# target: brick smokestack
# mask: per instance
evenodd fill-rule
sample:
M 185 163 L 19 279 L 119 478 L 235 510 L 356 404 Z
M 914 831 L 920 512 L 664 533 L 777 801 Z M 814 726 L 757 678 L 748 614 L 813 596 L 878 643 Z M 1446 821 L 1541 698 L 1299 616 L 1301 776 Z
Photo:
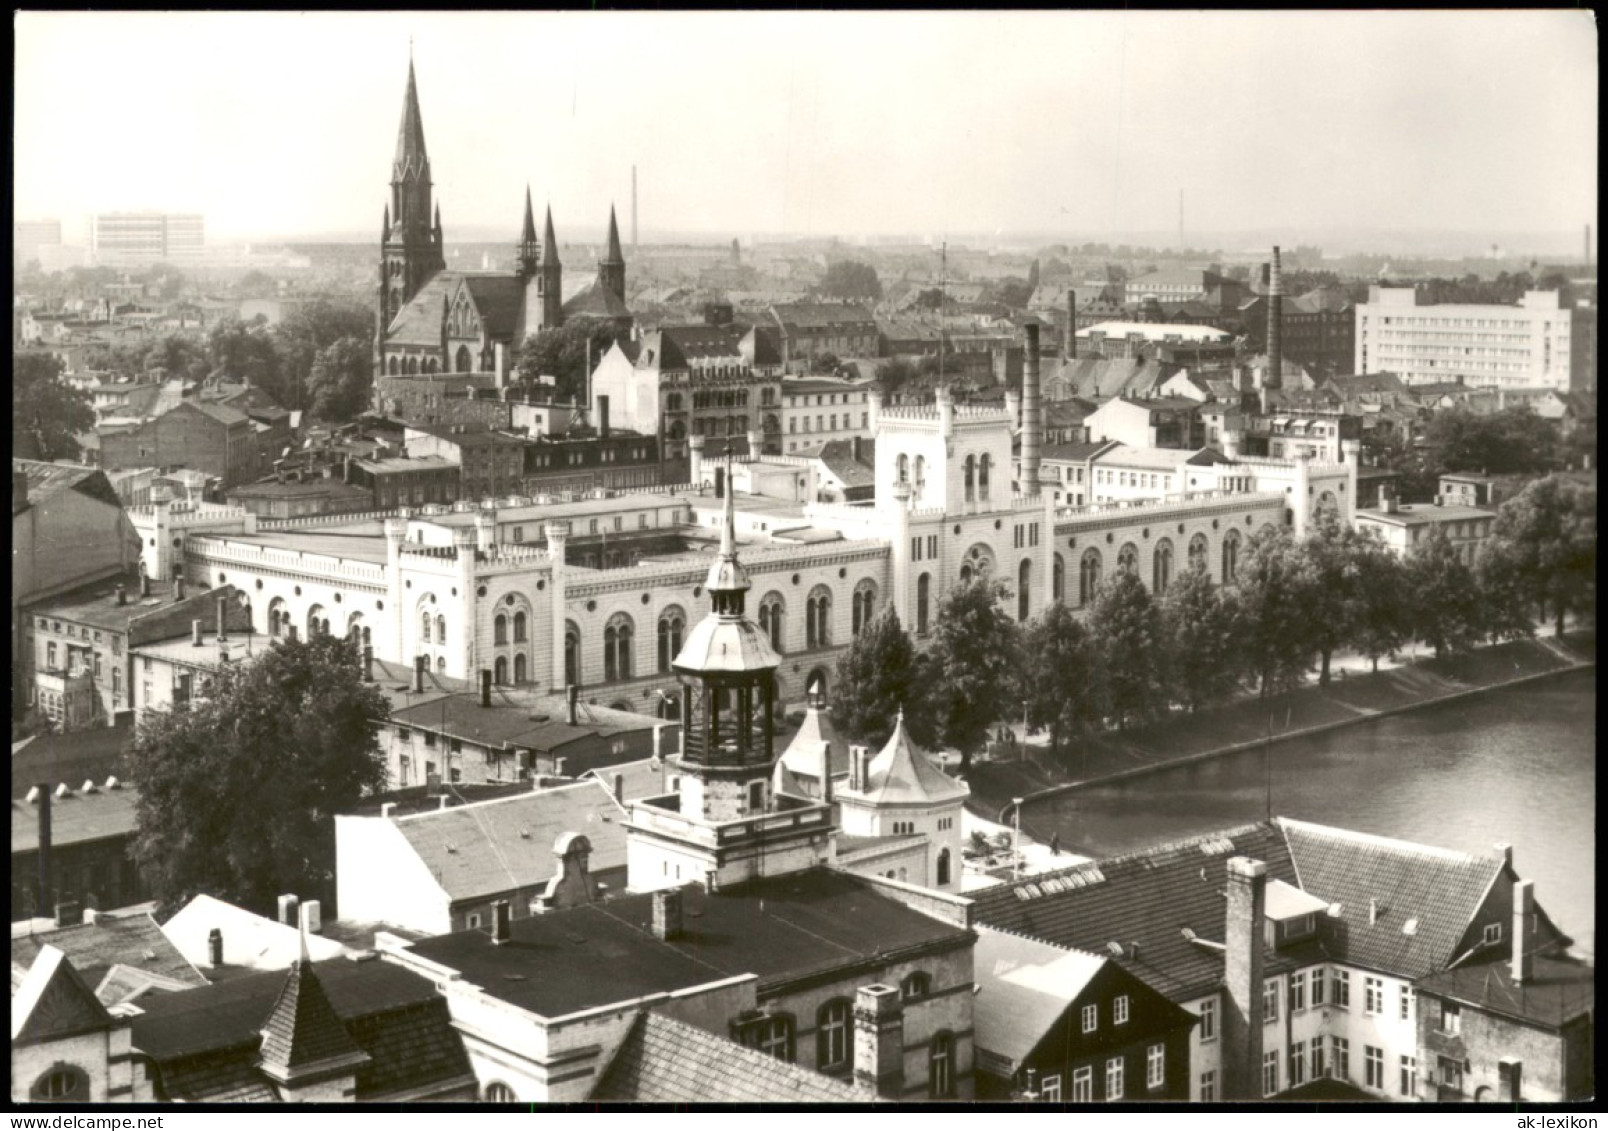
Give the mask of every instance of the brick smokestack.
M 1262 1002 L 1266 864 L 1239 855 L 1227 861 L 1227 899 L 1225 915 L 1225 1003 L 1223 1033 L 1225 1045 L 1222 1058 L 1225 1069 L 1225 1098 L 1232 1101 L 1261 1099 L 1260 1077 L 1263 1048 Z
M 1039 479 L 1041 464 L 1040 446 L 1042 433 L 1042 411 L 1040 397 L 1039 327 L 1035 323 L 1025 326 L 1026 340 L 1022 387 L 1021 476 L 1021 493 L 1025 496 L 1037 496 L 1040 490 Z
M 1070 288 L 1067 292 L 1067 313 L 1068 319 L 1066 337 L 1063 353 L 1068 360 L 1075 360 L 1077 356 L 1076 328 L 1076 291 Z
M 875 1089 L 881 1097 L 892 1099 L 903 1098 L 903 1042 L 904 1030 L 901 998 L 897 988 L 880 984 L 859 987 L 853 1007 L 854 1028 L 853 1072 L 855 1083 Z
M 1530 935 L 1530 923 L 1534 911 L 1533 880 L 1525 880 L 1514 883 L 1512 905 L 1511 944 L 1512 953 L 1511 966 L 1511 978 L 1517 984 L 1524 984 L 1532 981 L 1534 963 Z
M 1265 384 L 1266 389 L 1277 390 L 1282 388 L 1282 321 L 1283 289 L 1279 247 L 1272 248 L 1272 258 L 1269 281 L 1267 338 L 1268 368 Z

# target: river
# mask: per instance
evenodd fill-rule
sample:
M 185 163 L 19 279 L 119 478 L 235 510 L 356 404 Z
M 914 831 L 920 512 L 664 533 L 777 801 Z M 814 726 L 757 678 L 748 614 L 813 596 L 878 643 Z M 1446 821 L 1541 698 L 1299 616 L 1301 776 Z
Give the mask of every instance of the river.
M 1272 814 L 1474 853 L 1491 855 L 1495 842 L 1512 842 L 1516 871 L 1536 883 L 1536 898 L 1584 953 L 1594 954 L 1595 798 L 1595 669 L 1567 674 L 1273 745 L 1269 758 L 1260 749 L 1156 772 L 1123 782 L 1074 792 L 1026 806 L 1023 827 L 1041 841 L 1058 832 L 1063 847 L 1095 857 L 1115 855 L 1263 818 L 1270 792 Z

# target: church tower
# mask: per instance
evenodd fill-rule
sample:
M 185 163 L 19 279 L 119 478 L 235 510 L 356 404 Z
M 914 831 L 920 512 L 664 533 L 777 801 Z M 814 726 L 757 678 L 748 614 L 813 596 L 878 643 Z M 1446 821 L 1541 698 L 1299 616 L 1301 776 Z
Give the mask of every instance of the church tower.
M 562 271 L 550 205 L 546 211 L 539 279 L 539 292 L 541 296 L 542 319 L 541 328 L 555 328 L 562 322 Z
M 381 273 L 381 335 L 402 308 L 434 274 L 445 269 L 439 204 L 432 207 L 432 187 L 413 64 L 410 57 L 405 98 L 393 165 L 390 199 L 385 210 Z
M 538 273 L 541 257 L 541 248 L 535 228 L 530 190 L 527 184 L 521 236 L 516 250 L 517 274 L 520 279 L 528 284 Z
M 606 253 L 599 263 L 597 281 L 599 286 L 609 291 L 624 303 L 625 297 L 625 266 L 614 208 L 611 204 Z
M 746 617 L 745 604 L 750 582 L 737 556 L 733 500 L 728 469 L 720 552 L 706 579 L 712 610 L 693 630 L 671 665 L 681 685 L 682 751 L 671 763 L 679 779 L 676 793 L 633 803 L 627 834 L 629 888 L 641 892 L 700 880 L 713 887 L 800 870 L 827 862 L 833 850 L 831 805 L 773 791 L 776 672 L 782 661 L 757 625 Z

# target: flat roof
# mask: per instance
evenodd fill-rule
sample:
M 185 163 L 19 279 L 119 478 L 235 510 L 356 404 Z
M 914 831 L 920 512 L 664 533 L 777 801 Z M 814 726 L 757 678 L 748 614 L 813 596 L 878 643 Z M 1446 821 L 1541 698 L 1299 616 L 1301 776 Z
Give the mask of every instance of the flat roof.
M 336 533 L 322 527 L 317 532 L 292 530 L 259 532 L 254 534 L 215 535 L 229 541 L 318 555 L 366 562 L 383 565 L 387 560 L 387 548 L 383 537 L 372 534 Z
M 1401 504 L 1397 514 L 1391 514 L 1379 508 L 1366 508 L 1355 511 L 1355 517 L 1400 526 L 1415 526 L 1481 518 L 1496 518 L 1496 511 L 1461 505 Z
M 600 499 L 590 498 L 567 502 L 496 508 L 495 513 L 499 523 L 589 516 L 656 508 L 681 506 L 691 503 L 696 496 L 683 496 L 664 493 L 633 493 Z M 472 525 L 476 514 L 481 512 L 477 511 L 456 511 L 440 515 L 417 515 L 414 519 L 448 527 Z

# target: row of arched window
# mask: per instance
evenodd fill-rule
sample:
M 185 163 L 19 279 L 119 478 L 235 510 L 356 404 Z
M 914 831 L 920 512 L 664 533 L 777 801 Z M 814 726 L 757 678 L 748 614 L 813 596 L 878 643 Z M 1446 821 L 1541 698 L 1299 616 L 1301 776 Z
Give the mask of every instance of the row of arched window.
M 848 1070 L 853 1060 L 853 1005 L 848 998 L 834 998 L 818 1008 L 815 1020 L 815 1067 L 817 1071 L 831 1073 Z M 751 1023 L 740 1030 L 739 1039 L 742 1044 L 788 1063 L 796 1062 L 796 1020 L 792 1014 L 777 1013 Z M 955 1094 L 956 1066 L 955 1037 L 948 1030 L 941 1030 L 932 1036 L 928 1049 L 928 1094 L 932 1099 L 952 1098 Z M 918 972 L 906 979 L 902 988 L 905 999 L 930 994 L 930 978 Z
M 442 371 L 439 360 L 433 356 L 422 357 L 414 355 L 402 357 L 394 354 L 386 359 L 386 373 L 391 376 L 434 374 Z M 475 371 L 474 354 L 467 346 L 460 345 L 454 356 L 453 372 L 466 373 Z

